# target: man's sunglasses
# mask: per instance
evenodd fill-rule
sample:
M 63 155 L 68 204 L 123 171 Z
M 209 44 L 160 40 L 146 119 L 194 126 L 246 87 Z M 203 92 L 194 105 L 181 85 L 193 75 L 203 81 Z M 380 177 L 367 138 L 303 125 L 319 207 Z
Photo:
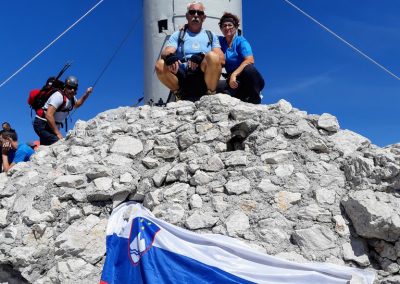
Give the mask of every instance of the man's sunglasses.
M 68 86 L 68 84 L 65 88 L 67 89 L 76 91 L 77 89 L 77 87 Z
M 188 13 L 193 16 L 194 15 L 197 13 L 198 16 L 204 16 L 205 14 L 205 12 L 200 10 L 189 10 Z

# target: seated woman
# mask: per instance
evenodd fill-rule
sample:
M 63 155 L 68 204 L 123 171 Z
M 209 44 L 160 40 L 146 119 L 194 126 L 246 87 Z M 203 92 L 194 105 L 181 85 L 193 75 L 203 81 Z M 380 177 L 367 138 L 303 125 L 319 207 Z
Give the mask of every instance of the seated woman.
M 264 86 L 264 79 L 254 66 L 254 58 L 251 47 L 247 40 L 237 33 L 239 25 L 239 19 L 237 16 L 230 13 L 225 13 L 220 19 L 219 25 L 223 35 L 219 37 L 221 48 L 225 56 L 225 69 L 228 75 L 225 86 L 220 86 L 217 91 L 230 94 L 232 96 L 246 102 L 257 104 L 261 103 L 260 93 Z

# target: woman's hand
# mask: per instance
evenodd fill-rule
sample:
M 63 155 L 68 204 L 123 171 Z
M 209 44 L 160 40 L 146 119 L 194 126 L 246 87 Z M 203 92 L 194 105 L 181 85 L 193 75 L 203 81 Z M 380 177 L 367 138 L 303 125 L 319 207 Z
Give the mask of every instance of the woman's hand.
M 238 88 L 237 75 L 234 73 L 232 73 L 229 80 L 229 86 L 233 89 L 234 89 Z

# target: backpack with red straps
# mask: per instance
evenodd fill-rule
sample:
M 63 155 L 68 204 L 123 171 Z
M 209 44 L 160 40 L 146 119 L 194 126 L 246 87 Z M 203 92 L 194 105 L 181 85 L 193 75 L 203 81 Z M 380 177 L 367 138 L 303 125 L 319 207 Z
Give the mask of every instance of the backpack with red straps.
M 63 96 L 63 102 L 61 106 L 57 110 L 57 112 L 61 111 L 66 112 L 70 111 L 71 109 L 64 109 L 68 99 L 64 93 L 63 90 L 65 86 L 65 83 L 59 79 L 64 72 L 68 69 L 71 64 L 67 63 L 60 72 L 57 77 L 51 77 L 47 80 L 45 85 L 40 89 L 35 89 L 30 92 L 27 101 L 31 108 L 31 109 L 35 110 L 36 114 L 40 117 L 44 117 L 44 112 L 43 108 L 45 104 L 51 96 L 56 92 L 60 92 Z M 72 100 L 72 108 L 75 102 L 76 101 Z

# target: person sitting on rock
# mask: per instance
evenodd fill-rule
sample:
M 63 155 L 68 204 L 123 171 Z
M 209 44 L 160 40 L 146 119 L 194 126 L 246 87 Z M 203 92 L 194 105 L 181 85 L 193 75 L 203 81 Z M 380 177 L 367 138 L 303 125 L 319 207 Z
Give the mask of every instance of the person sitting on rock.
M 188 21 L 183 30 L 174 32 L 169 39 L 161 55 L 161 59 L 158 60 L 155 67 L 157 75 L 160 81 L 173 92 L 177 100 L 181 99 L 193 101 L 197 101 L 201 96 L 215 94 L 216 89 L 221 73 L 222 66 L 224 59 L 217 36 L 202 28 L 202 24 L 206 18 L 204 5 L 201 2 L 195 1 L 187 5 L 186 19 Z
M 2 125 L 2 130 L 0 132 L 0 153 L 2 153 L 3 141 L 2 137 L 1 139 L 1 134 L 5 131 L 10 131 L 15 132 L 15 130 L 11 128 L 11 127 L 10 123 L 6 122 L 3 122 Z M 0 174 L 3 170 L 2 161 L 2 158 L 0 158 Z M 8 148 L 10 147 L 9 142 L 5 141 L 5 147 Z
M 219 37 L 222 51 L 225 56 L 225 69 L 227 72 L 227 78 L 222 87 L 218 86 L 218 92 L 226 93 L 243 101 L 251 103 L 258 104 L 261 102 L 260 92 L 264 87 L 265 83 L 263 77 L 255 67 L 254 64 L 254 56 L 249 42 L 242 36 L 238 34 L 239 19 L 236 15 L 229 13 L 225 13 L 220 19 L 219 24 L 223 36 Z
M 26 144 L 18 142 L 18 137 L 16 132 L 10 131 L 3 131 L 1 135 L 3 143 L 2 148 L 2 156 L 3 168 L 4 172 L 8 172 L 14 165 L 20 162 L 24 162 L 29 161 L 30 157 L 34 152 L 34 150 Z

